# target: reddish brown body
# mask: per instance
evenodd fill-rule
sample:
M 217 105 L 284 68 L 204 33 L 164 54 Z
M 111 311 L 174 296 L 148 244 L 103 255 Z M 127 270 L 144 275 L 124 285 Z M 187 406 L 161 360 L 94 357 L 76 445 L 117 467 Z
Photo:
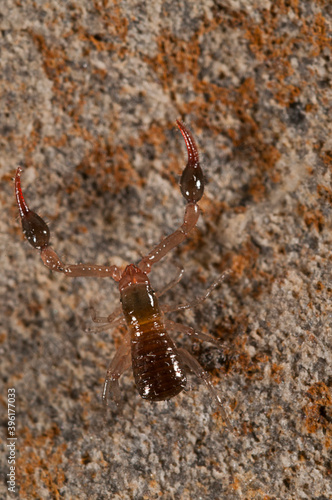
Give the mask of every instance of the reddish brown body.
M 162 313 L 155 293 L 151 286 L 147 275 L 134 265 L 129 265 L 124 272 L 124 279 L 120 280 L 119 286 L 124 317 L 130 331 L 132 367 L 137 388 L 142 398 L 155 401 L 169 399 L 182 391 L 186 384 L 186 378 L 184 365 L 173 341 L 167 333 Z M 122 286 L 122 281 L 128 281 L 127 276 L 131 276 L 131 280 Z
M 219 345 L 217 340 L 208 334 L 197 332 L 193 329 L 164 319 L 164 311 L 160 308 L 157 295 L 152 289 L 147 275 L 151 270 L 152 266 L 158 262 L 171 250 L 182 242 L 196 225 L 200 211 L 198 203 L 203 194 L 204 188 L 203 176 L 199 161 L 198 151 L 194 139 L 182 122 L 176 121 L 186 143 L 188 155 L 188 162 L 182 174 L 180 184 L 182 194 L 187 203 L 182 225 L 159 244 L 135 266 L 131 264 L 123 271 L 114 265 L 106 266 L 79 264 L 64 264 L 49 244 L 50 233 L 47 224 L 34 212 L 29 209 L 23 197 L 20 180 L 21 168 L 17 169 L 15 181 L 15 192 L 21 218 L 23 232 L 32 246 L 40 252 L 44 264 L 53 271 L 64 273 L 68 277 L 84 276 L 89 277 L 110 277 L 118 282 L 122 306 L 107 317 L 97 318 L 93 312 L 93 321 L 104 324 L 95 330 L 102 330 L 125 322 L 130 332 L 123 338 L 123 343 L 115 355 L 107 371 L 103 392 L 103 399 L 106 403 L 109 395 L 117 400 L 119 396 L 118 379 L 131 364 L 138 390 L 142 398 L 154 401 L 169 399 L 181 392 L 186 385 L 186 367 L 195 372 L 205 383 L 218 404 L 222 407 L 221 399 L 215 391 L 208 375 L 186 349 L 178 349 L 168 333 L 169 331 L 185 333 L 192 337 Z M 203 297 L 195 301 L 195 305 L 203 301 L 224 277 L 224 275 L 211 286 Z M 180 276 L 160 292 L 159 296 L 180 280 Z M 187 309 L 191 304 L 184 304 L 172 310 Z

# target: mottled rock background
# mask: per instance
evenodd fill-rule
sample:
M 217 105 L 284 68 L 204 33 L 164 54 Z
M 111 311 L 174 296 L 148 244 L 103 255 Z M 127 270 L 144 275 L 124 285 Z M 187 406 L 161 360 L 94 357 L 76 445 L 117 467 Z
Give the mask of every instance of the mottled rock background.
M 332 9 L 330 0 L 203 0 L 138 2 L 126 0 L 34 1 L 2 0 L 0 13 L 1 39 L 0 69 L 1 117 L 0 319 L 2 430 L 7 438 L 7 388 L 15 388 L 17 401 L 17 488 L 21 499 L 273 499 L 332 499 L 331 299 L 332 199 L 331 51 Z M 91 300 L 100 314 L 108 315 L 119 301 L 116 285 L 108 280 L 68 279 L 45 268 L 36 252 L 23 238 L 13 195 L 13 176 L 18 163 L 25 165 L 22 181 L 27 201 L 49 222 L 53 245 L 67 262 L 132 263 L 181 223 L 185 207 L 177 183 L 186 158 L 182 137 L 175 127 L 175 118 L 183 118 L 197 138 L 208 183 L 201 205 L 204 213 L 191 237 L 155 270 L 151 277 L 154 286 L 160 289 L 182 264 L 187 272 L 179 285 L 162 298 L 164 303 L 181 303 L 200 294 L 229 266 L 235 273 L 197 310 L 171 316 L 226 341 L 225 356 L 207 344 L 195 345 L 195 355 L 210 372 L 228 408 L 235 432 L 229 432 L 205 388 L 190 377 L 192 389 L 167 402 L 152 405 L 139 398 L 130 371 L 122 379 L 123 409 L 112 406 L 104 419 L 100 396 L 105 370 L 124 332 L 85 333 Z M 2 444 L 0 498 L 6 498 L 7 449 Z M 189 339 L 179 339 L 179 344 L 193 349 Z

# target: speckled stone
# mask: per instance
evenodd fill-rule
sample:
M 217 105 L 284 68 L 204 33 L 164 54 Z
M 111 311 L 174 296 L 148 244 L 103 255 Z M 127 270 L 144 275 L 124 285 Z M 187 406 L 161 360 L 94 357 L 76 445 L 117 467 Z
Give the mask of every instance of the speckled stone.
M 332 12 L 330 0 L 227 0 L 134 2 L 129 0 L 31 1 L 2 0 L 0 12 L 0 142 L 1 262 L 0 297 L 1 400 L 4 408 L 2 434 L 6 436 L 7 388 L 16 389 L 17 459 L 17 490 L 19 499 L 142 500 L 332 499 L 332 374 L 331 370 L 332 132 L 331 50 Z M 186 161 L 184 143 L 174 121 L 182 117 L 192 130 L 200 149 L 208 187 L 201 203 L 203 214 L 192 236 L 150 274 L 153 285 L 159 290 L 176 272 L 177 264 L 186 267 L 183 280 L 162 298 L 164 303 L 177 304 L 201 295 L 225 268 L 233 268 L 233 276 L 222 284 L 201 307 L 171 317 L 225 340 L 224 354 L 207 344 L 195 345 L 194 354 L 209 371 L 226 404 L 234 430 L 228 431 L 206 388 L 190 376 L 190 390 L 167 402 L 151 404 L 139 399 L 130 370 L 121 379 L 123 408 L 112 406 L 105 417 L 100 398 L 105 371 L 125 330 L 85 333 L 91 301 L 100 315 L 108 315 L 119 303 L 116 284 L 105 279 L 68 279 L 45 268 L 35 250 L 23 239 L 13 193 L 13 177 L 17 164 L 23 164 L 22 185 L 29 204 L 50 223 L 52 245 L 66 262 L 133 263 L 182 222 L 184 207 L 177 181 Z M 6 498 L 7 451 L 4 438 L 0 447 L 1 471 L 0 498 Z M 192 350 L 190 339 L 179 338 L 178 344 Z

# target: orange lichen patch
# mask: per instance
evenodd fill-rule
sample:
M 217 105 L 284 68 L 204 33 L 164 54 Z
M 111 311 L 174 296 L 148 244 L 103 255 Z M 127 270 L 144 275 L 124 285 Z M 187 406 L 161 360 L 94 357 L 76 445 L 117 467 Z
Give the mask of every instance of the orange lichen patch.
M 278 365 L 274 363 L 272 363 L 271 370 L 271 377 L 276 383 L 280 384 L 283 380 L 283 367 Z
M 145 180 L 141 178 L 134 168 L 130 160 L 130 158 L 124 147 L 120 146 L 117 146 L 114 151 L 113 159 L 114 163 L 114 167 L 113 172 L 115 182 L 116 192 L 118 192 L 123 189 L 129 185 L 144 186 Z
M 263 21 L 256 24 L 246 19 L 242 20 L 245 31 L 245 36 L 249 42 L 249 47 L 259 61 L 264 62 L 268 62 L 272 77 L 267 84 L 280 104 L 288 106 L 292 102 L 298 97 L 301 91 L 309 82 L 302 81 L 299 88 L 289 83 L 288 79 L 293 75 L 294 71 L 289 60 L 294 51 L 294 46 L 300 44 L 307 44 L 308 40 L 299 33 L 295 36 L 291 36 L 287 33 L 280 35 L 279 26 L 285 16 L 290 10 L 297 11 L 299 6 L 293 2 L 289 2 L 285 3 L 283 0 L 275 1 L 271 10 L 264 10 L 261 12 Z
M 248 193 L 252 196 L 253 200 L 257 203 L 263 200 L 265 195 L 266 188 L 264 182 L 263 184 L 262 180 L 257 177 L 253 177 L 252 179 L 251 177 Z
M 254 380 L 262 380 L 264 377 L 264 366 L 268 361 L 267 356 L 259 355 L 251 357 L 246 353 L 242 353 L 238 358 L 236 364 L 233 369 L 233 371 L 237 371 L 244 375 L 247 379 Z
M 221 373 L 227 374 L 232 373 L 239 373 L 248 380 L 262 380 L 264 376 L 265 365 L 268 363 L 269 359 L 267 355 L 259 353 L 251 357 L 246 348 L 247 336 L 245 335 L 237 336 L 233 333 L 230 347 L 223 347 L 223 351 L 226 361 L 220 368 L 212 370 L 211 373 L 219 379 Z M 247 319 L 243 317 L 241 326 L 247 327 Z M 225 340 L 225 335 L 218 335 L 223 340 Z M 224 330 L 223 325 L 221 325 L 221 329 Z
M 111 34 L 115 39 L 118 38 L 123 41 L 125 41 L 127 36 L 128 30 L 128 22 L 127 18 L 122 15 L 122 11 L 117 0 L 93 0 L 94 8 L 96 12 L 99 12 L 103 21 L 104 25 L 107 30 L 108 34 Z
M 200 54 L 200 51 L 197 32 L 195 33 L 189 42 L 180 39 L 176 37 L 168 30 L 164 30 L 157 39 L 158 53 L 154 58 L 145 57 L 145 61 L 150 64 L 159 77 L 165 89 L 173 87 L 174 76 L 183 73 L 187 73 L 193 76 L 196 76 L 198 72 L 198 58 Z M 187 50 L 189 46 L 191 50 Z
M 279 104 L 288 106 L 290 104 L 296 101 L 300 95 L 303 88 L 305 84 L 301 82 L 301 90 L 298 86 L 290 84 L 280 84 L 280 80 L 276 82 L 272 82 L 267 85 L 274 94 L 275 99 L 277 100 Z
M 297 18 L 301 25 L 296 35 L 290 37 L 289 33 L 279 36 L 279 26 L 282 21 L 285 14 L 291 10 L 298 12 L 298 5 L 293 2 L 286 2 L 283 0 L 275 1 L 271 9 L 262 11 L 262 22 L 258 24 L 250 22 L 243 17 L 241 25 L 245 30 L 245 36 L 248 40 L 250 49 L 261 62 L 268 62 L 272 76 L 271 80 L 267 85 L 273 93 L 277 101 L 281 104 L 287 106 L 296 100 L 302 91 L 309 83 L 305 80 L 301 80 L 296 86 L 288 81 L 294 72 L 290 62 L 290 58 L 294 52 L 294 46 L 303 46 L 309 57 L 317 57 L 325 47 L 330 47 L 331 42 L 327 23 L 321 13 L 317 14 L 313 23 L 308 24 L 304 18 L 298 15 Z
M 320 157 L 325 165 L 329 167 L 332 171 L 332 152 L 330 149 L 329 151 L 325 151 L 320 154 Z
M 305 425 L 308 432 L 311 433 L 315 432 L 321 427 L 329 431 L 329 436 L 332 437 L 332 398 L 330 390 L 323 382 L 317 382 L 310 387 L 306 394 L 311 401 L 311 402 L 302 408 L 305 415 Z
M 196 112 L 200 118 L 199 125 L 204 126 L 209 125 L 209 120 L 207 119 L 209 108 L 213 106 L 216 109 L 220 108 L 220 104 L 224 104 L 228 109 L 232 108 L 242 122 L 252 126 L 257 126 L 253 119 L 247 111 L 257 103 L 258 99 L 258 94 L 256 90 L 254 79 L 249 77 L 237 88 L 225 88 L 204 80 L 194 80 L 193 85 L 198 97 L 195 101 L 183 105 L 185 113 Z M 240 137 L 233 128 L 229 128 L 230 136 L 235 142 Z M 220 128 L 212 128 L 210 129 L 216 134 L 220 133 Z
M 153 479 L 149 482 L 149 486 L 151 490 L 156 490 L 158 487 L 159 486 L 156 480 L 154 479 Z M 152 497 L 148 496 L 144 496 L 144 499 L 148 500 Z M 162 496 L 162 494 L 160 491 L 159 495 Z
M 56 46 L 47 44 L 45 39 L 42 35 L 30 30 L 28 31 L 41 54 L 44 70 L 47 76 L 53 83 L 53 94 L 57 97 L 56 101 L 61 108 L 70 116 L 74 116 L 79 114 L 84 104 L 84 100 L 82 96 L 78 96 L 78 90 L 79 84 L 73 80 L 70 74 L 71 70 L 65 50 L 58 45 Z
M 73 134 L 82 137 L 90 143 L 90 147 L 76 169 L 83 172 L 87 175 L 97 178 L 102 177 L 101 188 L 108 191 L 118 192 L 130 185 L 134 185 L 142 187 L 145 185 L 145 178 L 141 177 L 138 172 L 134 169 L 132 159 L 127 150 L 127 145 L 135 150 L 139 150 L 144 144 L 151 144 L 156 148 L 156 156 L 164 150 L 166 139 L 164 128 L 154 122 L 148 130 L 141 131 L 138 136 L 134 136 L 128 137 L 128 141 L 125 146 L 120 145 L 114 146 L 110 137 L 107 141 L 103 138 L 95 138 L 86 130 L 82 128 L 76 123 L 72 130 Z M 176 176 L 172 173 L 173 169 L 181 171 L 181 167 L 178 166 L 179 162 L 178 155 L 169 153 L 168 160 L 163 171 L 163 176 L 169 179 L 172 185 L 177 188 L 178 182 Z
M 235 491 L 236 491 L 241 487 L 241 483 L 237 476 L 234 476 L 233 481 L 229 486 L 229 489 Z
M 233 478 L 233 482 L 228 487 L 227 491 L 225 491 L 223 498 L 228 498 L 227 494 L 231 495 L 233 491 L 239 490 L 239 497 L 248 500 L 275 500 L 277 496 L 272 496 L 266 493 L 265 491 L 258 487 L 257 488 L 254 480 L 254 478 L 249 479 L 245 479 L 245 476 L 239 476 L 239 478 L 235 477 Z
M 41 303 L 37 301 L 32 300 L 26 303 L 29 311 L 29 314 L 31 314 L 31 316 L 35 316 L 43 310 L 43 307 Z
M 325 220 L 322 211 L 318 209 L 316 210 L 310 210 L 302 204 L 298 204 L 298 214 L 302 217 L 303 217 L 305 223 L 308 227 L 312 227 L 312 226 L 318 231 L 316 232 L 321 232 L 323 229 L 325 225 Z
M 137 149 L 141 148 L 144 144 L 149 144 L 153 145 L 156 151 L 156 154 L 160 154 L 164 151 L 166 142 L 165 128 L 164 124 L 160 125 L 157 123 L 152 123 L 148 129 L 139 131 L 138 137 L 128 137 L 128 143 L 132 148 Z M 173 123 L 169 125 L 169 128 L 175 128 Z M 166 166 L 170 169 L 169 162 Z
M 43 140 L 44 145 L 51 147 L 57 148 L 61 148 L 67 145 L 68 139 L 67 135 L 63 133 L 59 138 L 56 138 L 52 136 L 45 136 Z
M 102 35 L 98 34 L 93 35 L 87 32 L 81 27 L 79 30 L 79 39 L 83 41 L 90 42 L 95 48 L 98 52 L 103 51 L 113 51 L 114 49 L 114 43 L 112 42 L 107 42 L 102 40 Z M 89 51 L 86 46 L 84 51 L 85 55 L 88 55 L 90 51 Z
M 42 434 L 38 436 L 33 436 L 27 427 L 23 428 L 18 434 L 20 445 L 20 452 L 17 459 L 17 469 L 18 483 L 20 487 L 20 494 L 21 498 L 39 498 L 40 494 L 39 487 L 47 488 L 50 497 L 59 499 L 60 495 L 59 491 L 63 486 L 65 479 L 65 475 L 62 464 L 63 459 L 63 455 L 67 447 L 67 444 L 56 445 L 57 437 L 62 431 L 54 424 Z
M 53 93 L 56 98 L 55 101 L 67 114 L 77 119 L 84 105 L 84 96 L 79 94 L 79 85 L 72 76 L 72 70 L 68 55 L 60 42 L 56 44 L 46 40 L 42 34 L 29 30 L 29 32 L 42 57 L 43 67 L 47 76 L 53 83 Z M 103 27 L 100 33 L 91 33 L 80 25 L 76 26 L 63 35 L 71 44 L 76 38 L 82 48 L 82 53 L 86 55 L 92 50 L 103 51 L 117 51 L 121 58 L 126 51 L 125 40 L 127 36 L 128 26 L 128 19 L 124 17 L 116 1 L 109 5 L 110 2 L 94 0 L 95 11 L 100 13 Z M 95 74 L 100 78 L 104 79 L 107 73 L 99 68 L 95 68 L 91 72 Z
M 193 113 L 199 116 L 198 124 L 203 127 L 207 127 L 213 135 L 221 134 L 220 126 L 211 126 L 209 118 L 210 108 L 218 109 L 222 103 L 225 109 L 232 112 L 237 117 L 239 125 L 237 131 L 233 128 L 221 131 L 233 141 L 235 154 L 239 157 L 239 161 L 242 157 L 256 167 L 256 173 L 253 183 L 253 190 L 256 194 L 255 186 L 259 183 L 261 185 L 259 199 L 265 190 L 263 176 L 263 172 L 267 172 L 274 182 L 278 181 L 273 171 L 276 163 L 280 157 L 280 153 L 273 145 L 266 142 L 264 130 L 261 130 L 258 123 L 253 118 L 252 113 L 258 99 L 258 94 L 256 89 L 255 82 L 252 78 L 247 78 L 238 88 L 226 89 L 209 82 L 201 81 L 192 82 L 198 98 L 194 101 L 183 105 L 183 113 Z M 207 95 L 210 96 L 208 100 L 202 97 Z M 220 113 L 224 113 L 224 109 L 220 109 Z
M 326 385 L 322 382 L 318 382 L 314 384 L 313 384 L 307 392 L 307 395 L 317 403 L 315 404 L 327 405 L 332 407 L 332 397 L 330 391 Z
M 242 436 L 246 436 L 247 434 L 251 434 L 254 430 L 254 428 L 252 422 L 241 422 L 241 434 Z
M 260 256 L 260 250 L 249 241 L 246 241 L 235 255 L 231 255 L 231 267 L 234 272 L 234 278 L 238 279 L 242 277 L 244 272 L 254 287 L 247 293 L 254 294 L 254 298 L 258 298 L 262 293 L 266 293 L 266 285 L 270 286 L 274 283 L 275 277 L 265 272 L 259 270 L 260 266 L 256 264 Z
M 88 232 L 88 228 L 87 230 L 86 226 L 80 225 L 76 226 L 75 227 L 75 232 L 82 234 L 87 234 Z
M 258 255 L 259 254 L 258 249 L 256 249 L 249 243 L 247 243 L 245 249 L 232 256 L 232 263 L 231 268 L 236 274 L 238 278 L 242 277 L 245 270 L 252 268 L 253 264 L 257 261 Z
M 332 189 L 329 188 L 329 187 L 321 185 L 317 185 L 317 192 L 319 196 L 320 197 L 324 199 L 327 202 L 332 205 Z M 332 156 L 331 158 L 331 166 L 332 164 Z
M 111 11 L 104 10 L 102 14 L 105 26 L 100 33 L 91 33 L 81 26 L 77 29 L 79 41 L 89 42 L 84 47 L 84 54 L 87 55 L 90 53 L 90 49 L 93 48 L 99 52 L 104 51 L 110 52 L 117 51 L 119 56 L 123 57 L 128 50 L 127 49 L 124 43 L 126 39 L 128 30 L 128 20 L 121 16 L 121 12 L 117 6 L 115 9 Z
M 294 47 L 301 46 L 313 57 L 317 56 L 324 48 L 330 46 L 330 41 L 327 23 L 322 14 L 317 14 L 313 23 L 307 23 L 304 17 L 299 15 L 298 1 L 276 0 L 270 9 L 260 10 L 262 22 L 256 23 L 244 13 L 235 12 L 230 10 L 228 18 L 220 18 L 207 28 L 208 23 L 204 23 L 200 33 L 201 36 L 210 31 L 218 28 L 219 23 L 227 24 L 230 29 L 237 28 L 243 30 L 244 36 L 248 41 L 250 50 L 260 62 L 269 64 L 267 68 L 271 74 L 271 80 L 266 83 L 279 103 L 287 106 L 297 98 L 302 90 L 309 83 L 304 80 L 295 85 L 288 81 L 295 72 L 290 62 L 290 58 L 294 52 Z M 295 14 L 299 23 L 299 28 L 296 34 L 292 36 L 287 33 L 280 34 L 280 25 L 291 12 Z
M 58 75 L 68 70 L 67 59 L 66 55 L 63 49 L 59 47 L 49 47 L 46 43 L 45 38 L 40 34 L 34 32 L 30 30 L 30 34 L 33 40 L 37 46 L 42 55 L 43 59 L 43 66 L 46 74 L 50 80 L 54 80 Z
M 326 449 L 331 449 L 332 447 L 332 440 L 330 438 L 326 438 L 324 442 L 324 444 Z M 327 470 L 327 475 L 330 476 L 332 475 L 332 470 L 331 465 L 329 470 Z
M 312 47 L 311 52 L 307 55 L 310 57 L 317 57 L 321 53 L 324 48 L 331 48 L 331 38 L 330 29 L 326 21 L 321 13 L 318 13 L 315 17 L 314 22 L 309 25 L 303 20 L 303 26 L 301 32 L 307 41 Z
M 243 26 L 246 30 L 245 35 L 249 42 L 249 47 L 252 53 L 254 53 L 257 59 L 263 62 L 267 60 L 278 62 L 286 62 L 282 60 L 293 53 L 293 46 L 298 40 L 296 37 L 292 38 L 286 33 L 282 35 L 277 34 L 282 15 L 280 10 L 277 8 L 269 10 L 263 9 L 261 12 L 262 22 L 258 24 L 243 18 Z
M 125 148 L 119 145 L 115 147 L 109 143 L 107 143 L 101 138 L 93 138 L 90 142 L 91 146 L 86 152 L 81 162 L 77 165 L 76 170 L 82 172 L 88 176 L 93 176 L 102 191 L 108 191 L 117 193 L 129 186 L 134 184 L 143 187 L 144 181 L 139 175 L 133 167 L 128 153 Z

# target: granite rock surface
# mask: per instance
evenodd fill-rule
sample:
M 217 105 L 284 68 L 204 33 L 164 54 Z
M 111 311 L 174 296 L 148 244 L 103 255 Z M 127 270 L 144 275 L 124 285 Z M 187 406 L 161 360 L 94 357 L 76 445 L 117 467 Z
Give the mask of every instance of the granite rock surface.
M 0 497 L 27 499 L 124 499 L 239 500 L 305 499 L 326 500 L 332 498 L 332 373 L 331 369 L 332 129 L 331 54 L 332 8 L 329 0 L 227 0 L 134 2 L 129 0 L 33 1 L 2 0 L 0 16 L 0 141 L 1 263 L 0 286 L 0 326 L 2 427 Z M 203 214 L 191 236 L 152 271 L 151 282 L 159 290 L 184 266 L 186 272 L 180 283 L 161 298 L 164 304 L 180 304 L 201 295 L 223 270 L 231 267 L 233 274 L 196 309 L 169 316 L 224 341 L 224 350 L 179 337 L 176 343 L 190 350 L 206 368 L 225 403 L 233 429 L 228 430 L 220 412 L 202 383 L 189 376 L 189 389 L 168 402 L 150 404 L 138 396 L 130 369 L 121 379 L 122 408 L 111 405 L 105 416 L 100 398 L 105 372 L 125 332 L 124 328 L 88 334 L 91 302 L 99 315 L 107 316 L 120 303 L 116 284 L 107 279 L 69 279 L 44 267 L 37 252 L 23 238 L 13 193 L 13 178 L 17 164 L 23 164 L 22 184 L 27 201 L 50 225 L 52 245 L 65 261 L 124 265 L 136 261 L 182 222 L 185 207 L 177 184 L 186 160 L 185 147 L 174 121 L 181 117 L 191 129 L 199 146 L 207 183 L 201 206 Z M 7 491 L 7 389 L 16 389 L 16 494 Z

